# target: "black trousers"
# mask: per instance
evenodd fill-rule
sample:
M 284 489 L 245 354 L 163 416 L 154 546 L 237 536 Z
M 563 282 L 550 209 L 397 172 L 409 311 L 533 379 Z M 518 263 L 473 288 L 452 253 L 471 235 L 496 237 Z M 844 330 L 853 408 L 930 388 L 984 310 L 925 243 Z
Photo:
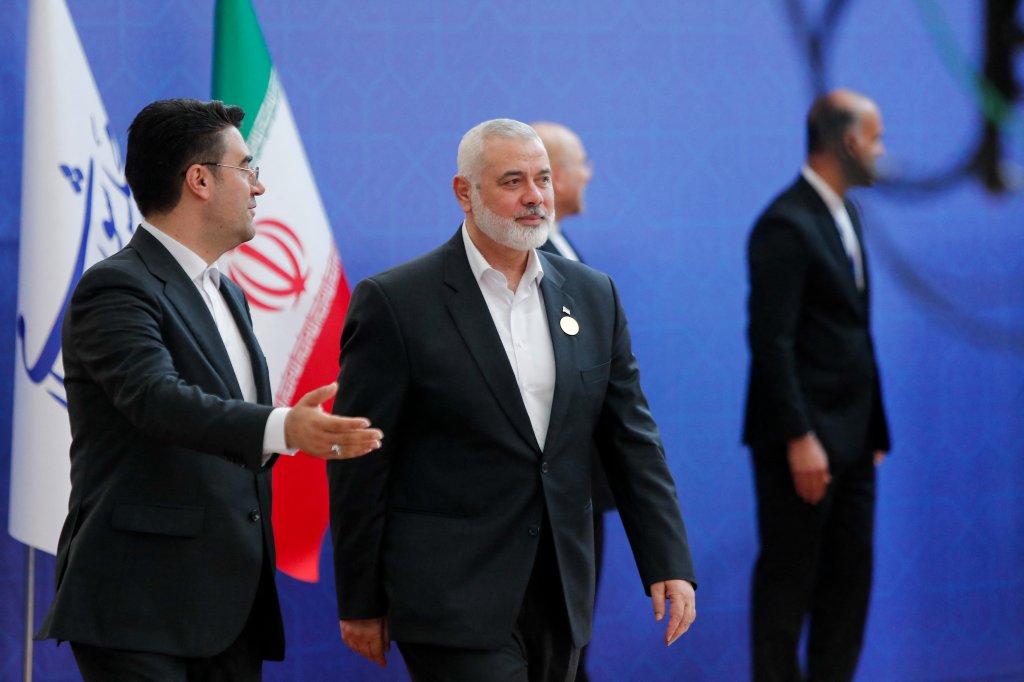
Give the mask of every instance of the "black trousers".
M 875 469 L 870 452 L 848 467 L 833 467 L 831 482 L 824 499 L 814 506 L 797 497 L 784 447 L 774 451 L 755 451 L 753 455 L 761 549 L 753 573 L 751 620 L 753 678 L 757 682 L 795 682 L 805 679 L 816 682 L 839 682 L 853 679 L 861 649 L 872 580 L 875 489 Z M 801 676 L 798 651 L 804 620 L 808 619 L 806 679 Z
M 498 650 L 476 650 L 403 642 L 396 642 L 413 682 L 573 682 L 580 652 L 573 645 L 549 524 L 544 522 L 537 556 L 516 624 L 506 643 Z

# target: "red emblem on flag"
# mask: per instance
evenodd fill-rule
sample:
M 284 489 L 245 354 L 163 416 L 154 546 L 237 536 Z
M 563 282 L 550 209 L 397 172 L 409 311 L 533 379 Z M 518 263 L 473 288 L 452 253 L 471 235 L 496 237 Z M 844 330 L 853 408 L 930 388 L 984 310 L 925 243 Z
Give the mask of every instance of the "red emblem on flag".
M 304 258 L 305 254 L 303 245 L 297 233 L 279 220 L 262 219 L 254 223 L 256 234 L 252 240 L 242 244 L 231 252 L 227 267 L 227 275 L 243 289 L 252 306 L 267 311 L 276 311 L 296 306 L 306 289 L 309 271 Z

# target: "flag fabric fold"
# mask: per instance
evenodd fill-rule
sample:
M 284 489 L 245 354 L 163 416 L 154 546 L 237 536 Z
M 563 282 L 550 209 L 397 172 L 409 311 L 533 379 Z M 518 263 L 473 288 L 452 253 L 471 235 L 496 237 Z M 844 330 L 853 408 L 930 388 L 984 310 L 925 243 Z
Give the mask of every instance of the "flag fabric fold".
M 286 96 L 280 83 L 250 0 L 217 0 L 215 26 L 213 97 L 246 110 L 242 130 L 268 191 L 258 201 L 255 238 L 226 255 L 228 275 L 245 290 L 250 304 L 255 330 L 268 360 L 277 405 L 290 405 L 307 391 L 337 379 L 340 334 L 350 293 L 330 227 Z M 297 579 L 314 583 L 319 577 L 319 555 L 328 521 L 328 507 L 325 463 L 300 452 L 293 457 L 280 457 L 273 470 L 273 519 L 278 569 Z

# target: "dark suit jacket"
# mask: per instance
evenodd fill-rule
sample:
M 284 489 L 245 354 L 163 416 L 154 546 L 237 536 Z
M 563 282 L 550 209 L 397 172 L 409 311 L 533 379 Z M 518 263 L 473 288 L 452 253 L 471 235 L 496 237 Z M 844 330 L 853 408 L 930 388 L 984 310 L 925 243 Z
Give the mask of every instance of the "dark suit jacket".
M 592 497 L 596 512 L 603 512 L 615 509 L 615 501 L 601 462 L 598 458 L 592 465 Z M 562 252 L 548 239 L 539 249 L 551 254 L 575 260 Z M 569 242 L 563 231 L 562 236 Z
M 748 336 L 751 350 L 751 367 L 743 441 L 756 450 L 776 451 L 790 439 L 814 430 L 835 467 L 868 455 L 873 450 L 889 450 L 890 445 L 870 327 L 869 302 L 870 283 L 858 212 L 850 201 L 845 203 L 863 252 L 865 290 L 857 290 L 852 269 L 830 211 L 813 187 L 802 177 L 770 204 L 754 226 L 748 245 L 750 281 Z
M 270 412 L 271 392 L 265 359 L 253 333 L 242 290 L 223 276 L 221 288 L 251 355 L 260 405 L 244 401 L 214 321 L 199 292 L 167 250 L 142 228 L 124 250 L 87 270 L 75 290 L 63 325 L 63 361 L 72 435 L 70 508 L 58 545 L 56 596 L 38 636 L 113 648 L 190 656 L 209 656 L 224 650 L 240 633 L 253 606 L 262 566 L 274 567 L 269 466 L 261 466 L 264 429 Z M 285 645 L 276 593 L 271 590 L 259 612 L 266 614 L 264 657 L 281 659 Z
M 393 640 L 485 649 L 503 645 L 513 628 L 534 562 L 545 514 L 551 526 L 574 640 L 580 646 L 590 638 L 594 591 L 593 532 L 590 465 L 598 451 L 609 473 L 644 585 L 671 578 L 694 579 L 684 526 L 659 435 L 641 388 L 624 315 L 611 279 L 579 263 L 541 255 L 544 273 L 541 285 L 558 370 L 545 449 L 538 446 L 513 373 L 483 297 L 469 265 L 460 231 L 447 244 L 424 256 L 360 283 L 353 294 L 342 337 L 340 384 L 335 413 L 365 415 L 386 434 L 381 449 L 365 457 L 330 463 L 331 519 L 339 611 L 342 620 L 386 616 Z M 579 323 L 579 335 L 569 336 L 559 328 L 564 306 Z

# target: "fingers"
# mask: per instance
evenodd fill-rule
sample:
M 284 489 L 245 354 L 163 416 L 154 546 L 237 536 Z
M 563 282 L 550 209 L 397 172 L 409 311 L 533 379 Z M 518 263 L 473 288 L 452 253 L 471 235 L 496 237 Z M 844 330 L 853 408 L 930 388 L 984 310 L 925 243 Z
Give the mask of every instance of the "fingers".
M 825 471 L 812 471 L 798 472 L 794 474 L 794 483 L 797 494 L 805 501 L 811 504 L 816 504 L 824 498 L 827 488 L 832 479 L 829 473 L 826 469 Z
M 328 442 L 327 448 L 330 458 L 335 459 L 349 458 L 363 455 L 379 448 L 384 435 L 380 429 L 370 428 L 370 423 L 368 419 L 362 418 L 340 417 L 332 415 L 328 417 L 329 421 L 324 424 L 325 437 Z
M 378 632 L 377 636 L 371 636 L 366 643 L 366 652 L 362 654 L 368 659 L 372 661 L 382 668 L 387 666 L 384 654 L 385 645 L 384 645 L 382 633 Z
M 370 428 L 370 421 L 361 417 L 343 417 L 324 413 L 319 407 L 296 405 L 289 412 L 285 420 L 286 441 L 289 447 L 300 449 L 312 456 L 324 459 L 344 459 L 363 455 L 379 448 L 384 435 L 380 429 Z
M 336 381 L 313 390 L 305 394 L 296 404 L 297 406 L 312 407 L 316 407 L 321 405 L 335 395 L 338 387 Z
M 688 630 L 696 618 L 696 599 L 693 585 L 685 580 L 674 579 L 652 584 L 650 589 L 656 620 L 663 620 L 666 598 L 669 604 L 669 616 L 665 632 L 665 645 L 669 646 Z
M 790 440 L 787 449 L 787 454 L 796 492 L 805 501 L 811 504 L 816 504 L 824 497 L 831 478 L 829 471 L 828 456 L 817 437 L 812 432 Z
M 651 585 L 650 592 L 655 619 L 659 622 L 664 618 L 665 610 L 665 585 L 662 581 Z
M 345 644 L 355 652 L 382 667 L 386 667 L 385 651 L 389 649 L 386 624 L 382 619 L 366 619 L 368 620 L 340 621 L 340 626 L 342 638 Z
M 674 594 L 670 593 L 668 597 L 670 604 L 670 616 L 665 635 L 666 641 L 668 647 L 687 631 L 694 621 L 696 617 L 695 603 L 682 594 Z

